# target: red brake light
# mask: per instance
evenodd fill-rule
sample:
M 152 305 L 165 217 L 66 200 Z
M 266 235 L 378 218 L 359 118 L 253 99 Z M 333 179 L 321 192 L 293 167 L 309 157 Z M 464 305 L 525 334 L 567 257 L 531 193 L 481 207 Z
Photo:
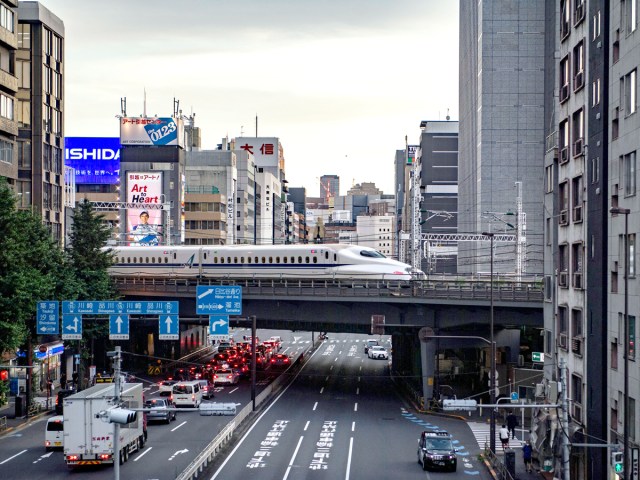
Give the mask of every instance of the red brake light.
M 102 454 L 98 457 L 102 460 L 107 460 L 111 458 L 112 457 L 111 454 Z
M 67 458 L 68 461 L 75 461 L 79 460 L 79 456 L 77 455 L 68 455 Z

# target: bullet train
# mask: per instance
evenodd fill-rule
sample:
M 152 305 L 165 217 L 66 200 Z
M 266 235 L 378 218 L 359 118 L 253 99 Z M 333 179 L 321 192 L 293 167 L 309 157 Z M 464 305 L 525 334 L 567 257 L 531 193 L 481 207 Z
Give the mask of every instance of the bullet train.
M 424 279 L 423 271 L 413 269 L 410 265 L 388 258 L 373 248 L 344 244 L 306 244 L 302 245 L 162 246 L 111 247 L 115 262 L 109 272 L 115 276 L 198 278 L 244 279 L 249 278 L 326 278 L 364 280 L 407 280 Z

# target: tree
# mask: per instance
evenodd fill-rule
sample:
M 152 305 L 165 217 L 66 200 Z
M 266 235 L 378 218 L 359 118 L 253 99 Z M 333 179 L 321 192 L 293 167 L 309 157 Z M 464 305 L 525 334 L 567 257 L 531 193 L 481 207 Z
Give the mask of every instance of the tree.
M 15 349 L 24 344 L 30 332 L 35 333 L 35 318 L 37 301 L 54 300 L 58 298 L 66 273 L 62 251 L 51 237 L 50 233 L 37 216 L 31 212 L 16 209 L 16 198 L 5 179 L 0 178 L 0 251 L 0 352 Z

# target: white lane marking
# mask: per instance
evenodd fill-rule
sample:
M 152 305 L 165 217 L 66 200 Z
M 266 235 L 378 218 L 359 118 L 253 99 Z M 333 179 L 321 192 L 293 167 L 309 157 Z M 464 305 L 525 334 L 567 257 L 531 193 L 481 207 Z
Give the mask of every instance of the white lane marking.
M 349 448 L 347 465 L 346 469 L 345 480 L 349 480 L 350 476 L 350 471 L 352 455 L 353 443 L 353 437 L 350 437 L 350 441 Z
M 318 402 L 315 402 L 315 403 L 312 410 L 315 411 L 318 405 Z
M 247 431 L 243 437 L 239 441 L 230 454 L 226 456 L 225 460 L 223 462 L 210 479 L 211 480 L 215 480 L 220 474 L 227 463 L 233 456 L 236 452 L 242 445 L 245 440 L 249 437 L 252 431 L 255 427 L 285 393 L 292 384 L 291 382 L 263 412 Z M 296 375 L 296 379 L 299 376 L 306 366 L 307 364 L 306 362 Z M 320 350 L 316 350 L 309 358 L 313 358 Z
M 353 421 L 352 424 L 352 431 L 355 431 L 355 421 Z
M 188 422 L 186 421 L 183 422 L 179 425 L 175 427 L 172 430 L 171 428 L 171 432 L 172 432 L 176 430 Z
M 24 453 L 28 450 L 26 449 L 12 456 L 1 462 L 0 461 L 0 465 L 1 465 Z
M 136 458 L 132 461 L 136 462 L 150 451 L 153 447 L 148 447 L 144 452 L 136 456 Z
M 303 431 L 306 431 L 307 430 L 310 423 L 310 421 L 307 421 L 303 429 Z
M 356 391 L 356 395 L 359 395 L 359 386 Z
M 339 351 L 339 355 L 343 354 L 342 353 L 342 351 Z M 336 360 L 337 360 L 337 359 L 336 358 Z
M 228 392 L 230 394 L 238 390 L 240 388 L 238 387 L 235 388 Z
M 354 412 L 357 412 L 358 408 L 358 405 L 357 401 L 354 405 Z
M 301 436 L 294 452 L 291 459 L 287 469 L 283 478 L 283 480 L 287 479 L 294 461 L 304 437 L 302 436 Z
M 318 393 L 322 394 L 324 390 L 324 385 L 320 390 L 320 392 Z
M 325 379 L 325 381 L 328 381 L 329 380 L 329 376 L 328 375 Z
M 331 365 L 330 370 L 333 370 L 333 367 L 335 366 Z
M 336 357 L 334 361 L 337 362 L 338 361 L 338 357 Z

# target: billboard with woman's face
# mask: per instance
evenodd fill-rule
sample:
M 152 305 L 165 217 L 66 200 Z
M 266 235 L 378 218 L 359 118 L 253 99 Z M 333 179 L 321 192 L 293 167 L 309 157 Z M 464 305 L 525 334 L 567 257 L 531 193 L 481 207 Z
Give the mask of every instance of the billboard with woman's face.
M 149 206 L 161 205 L 163 172 L 127 172 L 126 193 L 126 203 L 139 205 L 139 208 L 127 208 L 127 234 L 130 245 L 138 245 L 142 246 L 157 245 L 164 242 L 162 238 L 162 210 L 149 208 Z

